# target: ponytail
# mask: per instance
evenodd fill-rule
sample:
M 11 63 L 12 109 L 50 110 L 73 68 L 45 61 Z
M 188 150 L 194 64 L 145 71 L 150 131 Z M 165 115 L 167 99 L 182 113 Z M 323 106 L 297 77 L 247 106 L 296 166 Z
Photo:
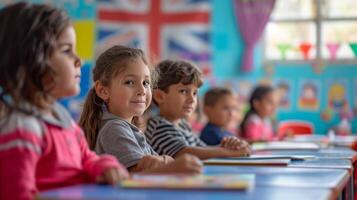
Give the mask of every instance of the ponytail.
M 79 124 L 82 128 L 85 134 L 86 138 L 87 141 L 91 150 L 94 150 L 101 125 L 101 120 L 103 112 L 102 110 L 102 106 L 105 102 L 100 98 L 97 95 L 94 88 L 92 88 L 89 92 L 86 99 L 84 104 L 82 113 L 79 122 Z

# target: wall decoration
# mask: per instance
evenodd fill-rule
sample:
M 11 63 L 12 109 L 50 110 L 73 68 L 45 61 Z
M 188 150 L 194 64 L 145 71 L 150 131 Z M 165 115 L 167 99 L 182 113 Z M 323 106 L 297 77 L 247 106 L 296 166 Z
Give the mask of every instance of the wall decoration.
M 340 44 L 338 43 L 327 43 L 326 46 L 329 52 L 330 56 L 330 60 L 332 61 L 336 60 L 337 53 L 340 46 Z
M 276 89 L 279 99 L 279 109 L 284 110 L 290 110 L 291 108 L 292 91 L 293 91 L 292 85 L 292 81 L 287 79 L 278 79 L 280 80 L 276 80 L 274 85 Z
M 154 63 L 163 59 L 185 59 L 193 61 L 196 64 L 204 71 L 211 72 L 211 55 L 210 24 L 211 0 L 190 1 L 182 0 L 169 1 L 163 0 L 143 0 L 139 1 L 127 0 L 99 0 L 97 13 L 99 25 L 98 28 L 98 36 L 97 54 L 115 44 L 120 44 L 129 46 L 138 47 L 144 50 Z
M 327 94 L 328 106 L 332 109 L 337 112 L 340 112 L 349 108 L 348 99 L 348 93 L 346 89 L 348 88 L 348 80 L 346 79 L 331 79 L 326 81 L 327 89 Z
M 301 79 L 299 83 L 299 87 L 298 92 L 299 96 L 298 101 L 298 108 L 302 110 L 315 111 L 319 109 L 320 103 L 320 95 L 321 91 L 320 86 L 320 81 L 312 79 Z

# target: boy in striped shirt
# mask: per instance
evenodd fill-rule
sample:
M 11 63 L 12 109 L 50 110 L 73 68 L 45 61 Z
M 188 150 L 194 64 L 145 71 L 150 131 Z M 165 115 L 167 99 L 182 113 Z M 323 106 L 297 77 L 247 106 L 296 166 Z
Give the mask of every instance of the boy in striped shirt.
M 246 142 L 234 137 L 225 137 L 218 146 L 209 147 L 201 140 L 192 134 L 191 126 L 185 121 L 194 111 L 197 105 L 197 95 L 198 89 L 202 84 L 202 74 L 198 68 L 189 62 L 183 61 L 179 61 L 165 60 L 158 64 L 156 68 L 158 70 L 159 78 L 153 93 L 153 100 L 160 110 L 158 116 L 149 119 L 147 129 L 145 134 L 149 143 L 157 153 L 176 157 L 186 153 L 193 154 L 201 159 L 205 159 L 217 157 L 235 157 L 250 155 L 250 147 Z

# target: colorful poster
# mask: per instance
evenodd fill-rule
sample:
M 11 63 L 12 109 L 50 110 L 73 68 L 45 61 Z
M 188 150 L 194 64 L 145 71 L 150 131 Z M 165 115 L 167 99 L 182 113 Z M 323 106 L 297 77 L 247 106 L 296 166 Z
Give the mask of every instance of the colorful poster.
M 246 103 L 248 103 L 251 93 L 254 88 L 255 84 L 252 80 L 245 80 L 239 79 L 234 82 L 233 87 L 238 96 L 238 100 L 241 102 Z
M 353 97 L 354 101 L 354 110 L 357 116 L 357 78 L 355 78 L 354 81 L 353 85 L 354 99 Z
M 335 111 L 339 112 L 344 110 L 348 110 L 349 106 L 348 99 L 348 94 L 347 90 L 348 86 L 348 80 L 346 79 L 331 79 L 326 81 L 327 89 L 327 94 L 328 106 Z
M 299 81 L 298 98 L 298 108 L 302 110 L 312 111 L 316 111 L 320 108 L 320 104 L 321 84 L 319 80 L 313 79 L 302 79 Z
M 205 72 L 211 70 L 210 23 L 211 4 L 210 0 L 189 1 L 185 0 L 142 0 L 138 1 L 128 0 L 99 0 L 97 13 L 98 19 L 98 35 L 97 52 L 98 54 L 114 44 L 118 44 L 142 48 L 154 62 L 158 60 L 167 59 L 186 59 L 194 62 Z
M 287 79 L 280 79 L 276 80 L 274 85 L 276 89 L 279 100 L 279 109 L 284 110 L 290 110 L 291 108 L 292 91 L 293 91 L 292 85 L 292 81 Z

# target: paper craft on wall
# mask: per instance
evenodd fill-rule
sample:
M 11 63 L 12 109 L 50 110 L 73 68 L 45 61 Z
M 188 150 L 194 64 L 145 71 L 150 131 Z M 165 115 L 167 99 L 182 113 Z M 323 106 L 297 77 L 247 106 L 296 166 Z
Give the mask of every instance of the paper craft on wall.
M 320 81 L 313 79 L 301 79 L 299 83 L 299 88 L 298 92 L 299 96 L 298 103 L 298 108 L 302 110 L 315 111 L 319 109 L 320 103 Z
M 338 112 L 348 109 L 349 106 L 348 101 L 348 93 L 346 89 L 347 87 L 348 89 L 348 80 L 346 79 L 330 79 L 325 81 L 328 89 L 327 95 L 329 96 L 327 98 L 328 102 L 328 106 L 335 111 Z
M 354 100 L 353 112 L 354 110 L 354 116 L 357 116 L 357 78 L 354 79 L 353 88 L 354 96 L 353 100 L 354 98 L 353 102 Z
M 286 79 L 278 79 L 280 80 L 276 80 L 274 85 L 275 85 L 279 99 L 279 109 L 285 110 L 289 110 L 291 107 L 291 91 L 293 91 L 292 84 L 292 83 L 290 80 Z
M 238 98 L 240 102 L 244 102 L 247 103 L 249 101 L 250 95 L 252 91 L 254 86 L 254 82 L 250 80 L 245 80 L 239 79 L 241 80 L 236 80 L 235 84 L 233 84 L 235 90 L 238 95 Z

